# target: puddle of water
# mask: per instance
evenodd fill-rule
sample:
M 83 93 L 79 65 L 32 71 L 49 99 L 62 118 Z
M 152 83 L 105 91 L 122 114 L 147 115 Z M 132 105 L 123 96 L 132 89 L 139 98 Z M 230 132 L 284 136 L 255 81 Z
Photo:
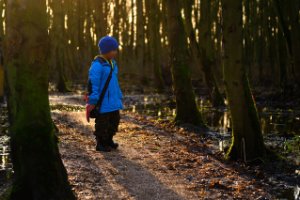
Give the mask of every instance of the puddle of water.
M 283 200 L 300 200 L 300 186 L 295 186 L 297 187 L 292 188 L 294 187 L 289 187 L 283 190 L 281 190 L 277 196 L 278 199 Z
M 265 108 L 259 108 L 259 113 L 261 118 L 262 130 L 264 135 L 273 134 L 281 135 L 286 137 L 295 135 L 300 134 L 300 111 L 290 110 L 284 110 L 268 108 L 264 107 Z M 173 118 L 176 114 L 176 104 L 171 99 L 166 96 L 155 95 L 151 96 L 143 95 L 137 95 L 131 97 L 125 101 L 128 110 L 142 114 L 149 114 L 156 117 L 161 118 Z M 202 99 L 197 98 L 197 103 L 208 126 L 222 134 L 226 133 L 231 128 L 230 119 L 230 114 L 227 109 L 221 108 L 214 108 L 210 106 L 210 102 L 208 100 Z
M 12 164 L 10 158 L 10 148 L 9 143 L 10 139 L 8 135 L 8 127 L 9 125 L 7 119 L 7 111 L 5 105 L 1 105 L 0 103 L 0 186 L 1 186 L 6 183 L 11 178 L 13 170 L 12 169 Z
M 266 144 L 277 148 L 277 152 L 283 150 L 288 155 L 296 164 L 300 164 L 300 111 L 294 110 L 286 110 L 263 107 L 258 108 L 261 120 L 262 131 L 264 135 Z M 126 98 L 125 99 L 126 110 L 148 116 L 154 117 L 158 119 L 167 119 L 169 120 L 174 118 L 176 114 L 176 105 L 172 98 L 164 95 L 133 95 Z M 226 108 L 215 108 L 211 107 L 210 102 L 206 99 L 197 98 L 196 100 L 198 105 L 207 124 L 216 135 L 219 140 L 219 148 L 222 152 L 230 143 L 231 134 L 231 127 L 230 114 Z

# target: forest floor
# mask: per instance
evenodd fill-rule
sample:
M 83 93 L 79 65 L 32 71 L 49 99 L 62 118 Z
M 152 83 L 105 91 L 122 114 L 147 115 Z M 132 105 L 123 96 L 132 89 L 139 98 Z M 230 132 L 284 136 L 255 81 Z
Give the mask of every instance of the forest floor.
M 50 99 L 52 117 L 59 131 L 59 146 L 62 158 L 68 172 L 71 185 L 79 200 L 120 199 L 152 200 L 199 199 L 255 199 L 259 200 L 268 199 L 283 199 L 300 200 L 300 168 L 289 160 L 271 159 L 262 164 L 256 165 L 246 165 L 241 162 L 232 162 L 224 160 L 224 152 L 219 149 L 219 139 L 215 140 L 210 131 L 188 125 L 176 126 L 169 120 L 153 118 L 144 105 L 142 106 L 143 112 L 133 112 L 142 98 L 146 102 L 158 98 L 140 95 L 127 96 L 124 100 L 126 106 L 132 107 L 123 111 L 119 131 L 115 139 L 121 145 L 118 150 L 107 153 L 102 153 L 95 151 L 95 142 L 93 134 L 94 127 L 93 122 L 87 123 L 85 119 L 84 106 L 81 95 L 71 94 L 64 95 L 60 94 L 51 94 Z M 10 159 L 7 113 L 5 106 L 0 104 L 0 151 L 2 152 L 0 162 L 0 196 L 11 186 L 12 166 Z M 278 151 L 283 150 L 277 146 Z M 162 116 L 166 111 L 162 110 Z
M 83 109 L 75 111 L 62 111 L 56 110 L 52 111 L 53 119 L 59 130 L 60 148 L 61 155 L 69 175 L 69 180 L 79 200 L 118 199 L 156 200 L 195 199 L 276 199 L 282 197 L 286 199 L 293 199 L 293 190 L 287 186 L 296 185 L 298 180 L 271 164 L 266 167 L 258 166 L 247 166 L 241 163 L 225 161 L 221 155 L 212 151 L 213 147 L 212 141 L 205 139 L 204 135 L 196 131 L 174 126 L 170 124 L 147 119 L 143 116 L 125 111 L 123 112 L 118 134 L 114 139 L 121 145 L 118 150 L 107 153 L 102 153 L 95 151 L 95 142 L 93 134 L 93 122 L 87 124 Z M 54 100 L 53 104 L 58 103 Z

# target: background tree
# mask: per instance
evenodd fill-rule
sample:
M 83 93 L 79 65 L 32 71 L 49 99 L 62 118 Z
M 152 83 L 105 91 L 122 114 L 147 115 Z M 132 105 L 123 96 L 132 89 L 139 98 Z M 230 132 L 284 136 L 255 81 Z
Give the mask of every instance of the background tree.
M 14 181 L 10 199 L 16 200 L 23 199 L 51 199 L 64 200 L 75 199 L 68 182 L 67 178 L 67 174 L 59 154 L 57 143 L 58 142 L 50 115 L 48 97 L 48 74 L 47 57 L 49 50 L 49 40 L 47 32 L 48 26 L 46 10 L 46 1 L 42 0 L 31 0 L 15 1 L 9 0 L 7 3 L 7 34 L 5 38 L 5 64 L 7 68 L 7 74 L 9 86 L 9 97 L 11 150 L 14 173 Z
M 228 102 L 232 119 L 233 133 L 231 146 L 228 152 L 228 156 L 233 159 L 243 159 L 244 161 L 248 161 L 262 157 L 264 154 L 265 149 L 258 116 L 255 103 L 250 89 L 248 79 L 246 75 L 246 71 L 243 65 L 243 42 L 242 1 L 228 0 L 222 1 L 223 31 L 224 55 L 223 59 L 224 65 L 224 76 Z
M 177 112 L 176 116 L 175 121 L 182 123 L 189 123 L 197 125 L 203 125 L 202 117 L 198 109 L 195 101 L 195 97 L 191 82 L 191 76 L 189 66 L 190 65 L 189 58 L 187 40 L 184 28 L 183 20 L 181 14 L 181 5 L 179 0 L 167 0 L 167 13 L 169 28 L 170 57 L 171 63 L 172 74 L 173 82 L 173 88 L 176 100 L 176 104 Z
M 2 45 L 2 41 L 0 37 L 0 104 L 3 101 L 4 97 L 4 84 L 5 82 L 4 78 L 5 80 L 4 73 L 3 58 Z
M 291 1 L 287 3 L 280 0 L 273 0 L 273 5 L 275 10 L 278 17 L 279 24 L 280 30 L 281 30 L 285 40 L 288 54 L 289 55 L 289 59 L 290 71 L 292 75 L 290 78 L 295 79 L 291 82 L 298 84 L 299 86 L 299 79 L 300 75 L 299 71 L 300 65 L 300 59 L 298 55 L 297 54 L 300 50 L 300 43 L 299 38 L 300 30 L 299 13 L 300 5 L 299 1 Z
M 144 17 L 144 0 L 138 0 L 140 1 L 136 1 L 137 18 L 136 27 L 136 38 L 137 36 L 136 43 L 136 55 L 135 60 L 136 58 L 136 64 L 139 69 L 140 75 L 142 82 L 143 83 L 147 83 L 144 81 L 146 81 L 145 77 L 146 77 L 145 71 L 144 60 L 145 37 L 144 22 L 145 22 Z
M 56 72 L 58 77 L 57 80 L 57 88 L 59 92 L 69 92 L 70 90 L 67 83 L 66 72 L 67 64 L 66 56 L 67 48 L 64 47 L 67 46 L 67 45 L 65 29 L 65 15 L 64 8 L 66 8 L 65 2 L 61 1 L 57 1 L 53 0 L 49 2 L 53 9 L 53 24 L 50 35 L 51 35 L 51 49 L 52 59 L 53 57 L 51 64 Z
M 4 32 L 3 25 L 4 17 L 3 13 L 5 13 L 4 7 L 4 3 L 2 1 L 0 4 L 0 12 L 3 14 L 0 17 L 0 104 L 4 99 L 4 87 L 5 79 L 4 74 L 3 57 L 3 42 Z
M 150 63 L 152 63 L 153 67 L 153 72 L 154 76 L 155 84 L 154 83 L 156 89 L 161 92 L 164 88 L 164 81 L 162 75 L 162 71 L 160 59 L 161 55 L 161 48 L 160 33 L 161 13 L 159 9 L 159 4 L 157 0 L 146 0 L 148 19 L 149 38 L 150 52 Z
M 199 31 L 200 29 L 199 40 L 197 40 L 195 30 L 192 23 L 193 19 L 192 12 L 193 0 L 184 1 L 185 11 L 185 23 L 186 21 L 185 27 L 190 41 L 189 46 L 190 44 L 191 53 L 196 64 L 199 68 L 201 66 L 202 71 L 204 76 L 205 82 L 208 88 L 211 101 L 214 106 L 224 106 L 224 100 L 219 90 L 214 72 L 216 68 L 217 60 L 213 42 L 212 37 L 211 28 L 212 30 L 212 22 L 213 22 L 211 13 L 213 9 L 212 8 L 212 3 L 216 1 L 201 1 L 201 11 L 200 22 L 196 24 Z
M 100 38 L 105 35 L 113 35 L 119 40 L 121 47 L 118 61 L 120 68 L 121 81 L 136 85 L 140 92 L 144 90 L 145 85 L 139 83 L 142 79 L 148 86 L 153 86 L 160 91 L 162 87 L 167 91 L 171 90 L 169 66 L 167 60 L 169 46 L 168 35 L 168 24 L 166 18 L 166 1 L 161 0 L 125 1 L 116 1 L 104 0 L 100 2 L 90 0 L 83 2 L 79 0 L 72 0 L 59 1 L 49 0 L 47 9 L 49 24 L 49 34 L 53 42 L 50 42 L 55 46 L 60 46 L 59 55 L 54 51 L 48 56 L 51 61 L 50 81 L 59 87 L 56 88 L 63 91 L 68 82 L 70 86 L 86 83 L 87 72 L 91 61 L 98 52 L 97 43 Z M 297 0 L 289 1 L 288 3 L 278 0 L 255 1 L 243 0 L 243 54 L 247 55 L 243 61 L 249 76 L 249 80 L 255 90 L 259 92 L 262 88 L 266 89 L 282 98 L 289 98 L 298 95 L 299 59 L 296 52 L 299 47 L 299 4 Z M 183 6 L 182 12 L 191 58 L 190 64 L 191 78 L 198 88 L 206 92 L 213 105 L 217 106 L 223 103 L 222 95 L 224 86 L 221 67 L 222 63 L 221 56 L 221 50 L 223 33 L 221 28 L 222 16 L 222 10 L 220 0 L 206 1 L 192 0 L 180 1 Z M 5 19 L 5 1 L 0 1 L 0 7 L 3 11 L 0 19 Z M 5 35 L 5 23 L 0 23 L 1 34 Z

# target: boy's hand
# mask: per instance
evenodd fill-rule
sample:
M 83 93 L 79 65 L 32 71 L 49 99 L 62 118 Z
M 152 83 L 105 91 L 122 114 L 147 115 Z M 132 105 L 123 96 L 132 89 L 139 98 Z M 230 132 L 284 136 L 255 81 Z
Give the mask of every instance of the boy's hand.
M 89 102 L 89 98 L 88 94 L 85 94 L 83 98 L 83 99 L 87 104 Z
M 95 105 L 93 105 L 87 104 L 86 107 L 86 116 L 87 122 L 90 122 L 90 113 L 95 107 Z

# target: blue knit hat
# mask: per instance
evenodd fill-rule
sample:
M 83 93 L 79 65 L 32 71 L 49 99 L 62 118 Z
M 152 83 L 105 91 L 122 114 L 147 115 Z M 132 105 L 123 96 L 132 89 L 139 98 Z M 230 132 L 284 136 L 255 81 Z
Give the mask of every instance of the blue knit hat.
M 101 54 L 105 54 L 110 52 L 111 51 L 117 50 L 119 46 L 118 42 L 114 37 L 106 36 L 102 38 L 101 38 L 98 45 L 100 49 Z

